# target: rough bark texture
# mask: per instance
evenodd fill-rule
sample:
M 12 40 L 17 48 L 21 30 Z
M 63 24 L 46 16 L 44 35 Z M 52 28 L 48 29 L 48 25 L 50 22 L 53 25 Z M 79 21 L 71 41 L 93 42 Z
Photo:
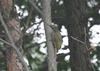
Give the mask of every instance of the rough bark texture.
M 56 55 L 54 51 L 54 47 L 52 43 L 52 39 L 51 41 L 52 37 L 51 35 L 53 31 L 50 27 L 51 23 L 52 23 L 51 18 L 51 13 L 50 0 L 44 0 L 42 1 L 43 7 L 43 17 L 45 30 L 46 34 L 47 46 L 48 60 L 48 71 L 57 71 L 57 66 L 56 59 Z
M 10 71 L 23 71 L 23 66 L 20 60 L 19 59 L 19 58 L 15 50 L 10 46 L 7 46 L 6 44 L 7 51 L 6 49 L 6 54 L 7 66 L 7 70 Z M 22 45 L 22 41 L 21 36 L 22 38 L 21 31 L 19 26 L 20 22 L 19 24 L 15 19 L 9 19 L 11 20 L 7 21 L 7 25 L 9 30 L 9 34 L 10 33 L 13 40 L 15 44 L 18 48 L 19 49 L 23 49 L 21 47 Z M 8 41 L 8 40 L 7 39 L 7 41 Z M 9 42 L 10 42 L 10 41 L 9 40 Z
M 67 26 L 68 32 L 69 42 L 70 54 L 71 70 L 72 71 L 93 71 L 93 67 L 90 61 L 89 52 L 87 52 L 87 48 L 86 45 L 83 44 L 78 41 L 71 38 L 71 36 L 78 39 L 79 40 L 85 42 L 85 41 L 88 42 L 88 39 L 86 39 L 87 36 L 85 35 L 84 28 L 88 27 L 87 26 L 87 9 L 86 0 L 64 0 L 64 4 L 66 9 L 66 14 Z
M 7 65 L 7 71 L 23 71 L 23 66 L 21 62 L 20 62 L 16 53 L 15 50 L 11 49 L 9 48 L 11 47 L 9 47 L 6 52 Z
M 13 0 L 0 0 L 0 11 L 3 15 L 3 17 L 8 28 L 8 30 L 13 40 L 13 41 L 18 48 L 19 49 L 21 49 L 22 43 L 21 39 L 22 41 L 21 37 L 22 38 L 20 27 L 20 23 L 15 19 L 15 15 L 13 15 L 13 18 L 11 14 L 10 14 L 13 9 L 12 6 L 13 8 Z M 18 56 L 15 50 L 15 48 L 14 50 L 11 46 L 5 45 L 6 49 L 5 56 L 6 54 L 5 58 L 6 56 L 7 64 L 7 71 L 25 71 L 22 69 L 24 69 L 22 64 L 21 61 L 20 61 Z M 7 35 L 5 38 L 10 44 L 11 42 L 11 40 L 10 42 Z

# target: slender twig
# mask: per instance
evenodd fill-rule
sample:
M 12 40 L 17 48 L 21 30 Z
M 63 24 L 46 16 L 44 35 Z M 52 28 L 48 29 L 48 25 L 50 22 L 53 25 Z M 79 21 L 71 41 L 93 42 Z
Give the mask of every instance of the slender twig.
M 85 44 L 87 50 L 89 46 L 87 44 L 87 34 L 86 27 L 84 27 L 84 29 L 85 39 L 84 39 L 86 46 Z
M 76 41 L 81 43 L 85 45 L 86 45 L 84 42 L 72 36 L 70 36 L 73 40 L 77 40 Z
M 33 0 L 29 0 L 30 4 L 42 15 L 43 17 L 43 13 L 38 7 L 37 5 L 36 7 L 36 3 L 35 5 L 34 0 L 32 1 Z
M 31 10 L 32 8 L 32 6 L 29 12 L 28 18 L 27 19 L 25 28 L 27 28 L 30 23 L 30 19 L 32 18 L 32 14 L 33 10 Z
M 25 62 L 24 61 L 23 57 L 19 50 L 18 48 L 17 50 L 17 47 L 13 41 L 13 40 L 8 30 L 8 28 L 4 21 L 2 16 L 0 11 L 0 20 L 6 32 L 6 34 L 8 37 L 11 43 L 12 48 L 14 48 L 19 58 L 23 65 L 25 69 L 25 71 L 29 71 L 29 70 Z
M 11 43 L 7 42 L 7 41 L 2 39 L 1 37 L 0 40 L 0 41 L 10 46 L 12 46 Z
M 86 28 L 84 26 L 84 31 L 85 37 L 84 41 L 85 39 L 85 45 L 87 42 L 87 37 Z

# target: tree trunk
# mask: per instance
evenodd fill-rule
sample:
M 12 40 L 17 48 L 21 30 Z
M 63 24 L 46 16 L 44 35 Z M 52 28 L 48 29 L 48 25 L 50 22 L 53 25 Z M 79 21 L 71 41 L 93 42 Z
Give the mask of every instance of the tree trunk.
M 10 46 L 6 45 L 7 50 L 6 48 L 6 54 L 7 66 L 7 70 L 10 71 L 25 71 L 22 69 L 24 69 L 22 64 L 21 61 L 20 61 L 18 56 L 15 50 L 16 49 L 14 49 Z M 13 40 L 15 44 L 18 48 L 16 48 L 22 51 L 22 41 L 21 37 L 22 39 L 21 31 L 19 26 L 20 22 L 19 24 L 15 19 L 11 19 L 8 21 L 7 22 L 9 33 L 10 33 Z M 6 40 L 9 42 L 11 41 Z M 16 31 L 15 29 L 16 27 Z M 17 30 L 18 30 L 18 31 L 17 32 Z
M 64 0 L 64 3 L 66 11 L 67 28 L 68 30 L 69 44 L 70 54 L 71 70 L 72 71 L 92 71 L 94 70 L 92 65 L 90 61 L 89 52 L 86 50 L 88 50 L 87 46 L 88 42 L 87 36 L 89 35 L 86 35 L 85 30 L 86 29 L 87 31 L 87 5 L 86 0 Z
M 22 35 L 20 28 L 20 23 L 15 19 L 16 17 L 13 13 L 12 15 L 13 7 L 12 9 L 13 5 L 13 1 L 11 0 L 0 0 L 0 12 L 1 12 L 6 25 L 12 40 L 13 40 L 13 42 L 18 48 L 16 49 L 21 49 L 22 45 L 22 38 L 21 40 L 22 36 L 21 33 Z M 6 50 L 5 55 L 7 62 L 7 71 L 24 71 L 23 65 L 20 60 L 15 50 L 15 49 L 12 48 L 12 47 L 5 44 Z M 10 40 L 7 35 L 5 38 L 10 44 L 11 42 Z
M 57 67 L 56 58 L 56 53 L 54 51 L 54 47 L 52 43 L 52 36 L 51 36 L 53 31 L 50 26 L 52 22 L 51 19 L 51 5 L 50 7 L 51 0 L 44 0 L 42 1 L 43 7 L 43 14 L 44 26 L 46 34 L 47 47 L 48 59 L 48 71 L 57 71 Z

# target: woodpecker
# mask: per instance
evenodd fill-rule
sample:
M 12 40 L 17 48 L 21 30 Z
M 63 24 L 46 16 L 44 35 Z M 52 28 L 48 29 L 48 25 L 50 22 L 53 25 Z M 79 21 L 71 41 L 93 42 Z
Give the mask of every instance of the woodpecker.
M 51 29 L 52 27 L 52 31 L 51 38 L 52 36 L 52 41 L 54 48 L 58 51 L 61 47 L 63 40 L 62 42 L 62 37 L 59 30 L 58 31 L 58 27 L 55 23 L 54 25 L 50 25 Z

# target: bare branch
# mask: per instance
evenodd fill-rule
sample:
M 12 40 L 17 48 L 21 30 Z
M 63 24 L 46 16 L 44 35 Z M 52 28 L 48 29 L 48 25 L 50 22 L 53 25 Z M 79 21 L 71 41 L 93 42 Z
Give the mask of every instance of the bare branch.
M 34 2 L 34 0 L 29 0 L 30 4 L 42 15 L 43 17 L 43 12 L 38 8 Z
M 25 62 L 24 61 L 23 57 L 19 50 L 19 48 L 18 50 L 14 42 L 13 41 L 13 40 L 9 32 L 6 24 L 5 23 L 1 14 L 1 11 L 0 13 L 0 20 L 4 28 L 9 39 L 11 43 L 12 48 L 14 48 L 19 58 L 23 65 L 25 69 L 25 71 L 29 71 L 29 70 Z
M 11 43 L 7 42 L 7 41 L 2 39 L 1 37 L 0 40 L 0 41 L 10 46 L 12 46 Z
M 86 45 L 84 42 L 72 36 L 70 36 L 73 40 L 77 40 L 76 41 L 81 43 L 85 45 Z
M 30 24 L 31 21 L 30 20 L 32 17 L 32 11 L 34 10 L 31 10 L 32 8 L 31 6 L 31 8 L 29 12 L 28 18 L 27 19 L 25 28 L 27 29 L 29 24 Z

